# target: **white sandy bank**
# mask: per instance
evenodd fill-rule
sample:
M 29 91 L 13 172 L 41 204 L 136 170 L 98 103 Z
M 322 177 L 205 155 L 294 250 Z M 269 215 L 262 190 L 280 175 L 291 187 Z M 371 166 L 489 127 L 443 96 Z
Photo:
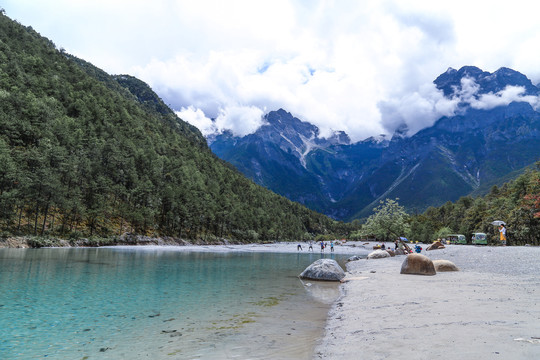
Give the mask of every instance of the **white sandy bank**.
M 446 259 L 455 263 L 462 271 L 441 273 L 434 276 L 400 275 L 400 268 L 405 256 L 381 259 L 356 261 L 348 264 L 348 277 L 356 279 L 342 285 L 342 295 L 330 312 L 324 337 L 316 348 L 315 359 L 540 359 L 540 247 L 482 247 L 453 245 L 441 250 L 421 252 L 433 259 Z

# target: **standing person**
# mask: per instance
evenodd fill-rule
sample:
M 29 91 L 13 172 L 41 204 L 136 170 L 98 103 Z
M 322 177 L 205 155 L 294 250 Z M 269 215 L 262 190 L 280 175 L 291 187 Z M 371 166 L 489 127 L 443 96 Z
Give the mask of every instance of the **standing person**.
M 321 252 L 324 252 L 324 248 L 325 246 L 323 241 L 322 240 L 320 244 L 321 248 Z
M 331 246 L 331 252 L 334 252 L 334 241 L 332 240 L 330 244 Z
M 302 247 L 301 244 L 298 244 L 297 246 L 297 250 L 300 251 L 302 251 Z
M 312 247 L 313 242 L 311 239 L 309 242 L 309 246 L 308 251 L 313 251 L 313 245 Z
M 506 234 L 506 229 L 504 225 L 505 224 L 501 224 L 499 228 L 501 245 L 506 246 L 506 239 L 507 241 Z

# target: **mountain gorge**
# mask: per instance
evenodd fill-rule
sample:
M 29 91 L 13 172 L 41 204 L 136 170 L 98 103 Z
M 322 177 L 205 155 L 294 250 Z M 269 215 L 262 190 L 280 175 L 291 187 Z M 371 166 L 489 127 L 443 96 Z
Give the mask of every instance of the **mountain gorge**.
M 266 124 L 252 134 L 242 137 L 236 137 L 227 132 L 207 138 L 211 148 L 220 158 L 230 162 L 254 181 L 278 193 L 337 219 L 350 220 L 367 216 L 378 201 L 387 198 L 399 198 L 400 203 L 412 212 L 420 212 L 431 206 L 438 206 L 466 195 L 486 193 L 492 185 L 498 185 L 510 179 L 538 159 L 540 146 L 540 113 L 533 107 L 540 91 L 526 76 L 508 68 L 502 68 L 492 74 L 468 65 L 458 70 L 450 68 L 433 82 L 447 99 L 456 103 L 456 110 L 453 116 L 442 117 L 431 126 L 409 137 L 400 132 L 390 139 L 372 138 L 352 144 L 346 133 L 337 133 L 329 139 L 318 139 L 319 130 L 313 125 L 298 119 L 282 109 L 268 113 L 265 117 Z M 506 101 L 507 92 L 515 97 Z

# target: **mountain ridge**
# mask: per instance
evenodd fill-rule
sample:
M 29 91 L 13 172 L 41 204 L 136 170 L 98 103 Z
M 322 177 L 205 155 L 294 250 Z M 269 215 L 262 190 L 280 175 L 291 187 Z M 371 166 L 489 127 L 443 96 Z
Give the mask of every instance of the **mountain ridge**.
M 524 168 L 537 160 L 540 146 L 540 115 L 525 99 L 490 108 L 474 107 L 472 103 L 461 103 L 456 115 L 442 117 L 430 126 L 409 137 L 399 133 L 389 140 L 370 138 L 352 144 L 346 133 L 341 135 L 346 141 L 319 141 L 311 149 L 305 139 L 313 140 L 313 136 L 320 132 L 312 126 L 283 128 L 283 124 L 306 123 L 282 109 L 264 116 L 269 119 L 279 116 L 281 128 L 273 133 L 267 133 L 272 128 L 261 128 L 246 137 L 234 137 L 231 133 L 210 143 L 211 149 L 220 157 L 230 162 L 249 177 L 278 193 L 338 219 L 350 220 L 367 216 L 378 201 L 386 197 L 397 197 L 410 210 L 419 211 L 451 201 L 476 191 L 485 183 L 501 184 L 496 180 L 504 178 L 505 174 Z M 460 96 L 464 86 L 475 85 L 475 92 L 471 99 L 481 100 L 482 96 L 498 94 L 516 86 L 524 88 L 522 95 L 538 96 L 540 90 L 524 75 L 509 68 L 501 68 L 492 74 L 473 66 L 465 66 L 458 70 L 450 68 L 434 80 L 435 85 L 450 99 Z M 282 140 L 272 141 L 285 133 L 291 138 L 297 130 L 295 149 L 283 145 Z M 280 152 L 288 153 L 294 157 L 277 156 Z M 259 148 L 247 148 L 252 143 L 257 143 Z M 273 149 L 264 153 L 256 149 Z M 258 172 L 256 177 L 252 174 L 255 167 Z M 227 152 L 219 151 L 229 145 Z M 301 133 L 308 128 L 310 133 Z

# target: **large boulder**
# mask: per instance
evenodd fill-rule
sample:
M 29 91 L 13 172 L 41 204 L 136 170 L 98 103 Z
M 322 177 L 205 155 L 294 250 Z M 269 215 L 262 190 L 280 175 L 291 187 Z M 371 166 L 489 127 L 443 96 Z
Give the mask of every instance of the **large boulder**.
M 367 259 L 376 259 L 390 257 L 391 255 L 385 250 L 376 250 L 372 252 L 367 256 Z
M 391 257 L 395 257 L 396 255 L 394 251 L 395 250 L 390 249 L 386 249 L 386 250 L 389 254 Z
M 436 272 L 456 271 L 459 271 L 459 268 L 452 262 L 448 260 L 433 260 L 433 262 Z
M 332 281 L 341 281 L 345 277 L 345 273 L 336 261 L 331 259 L 319 259 L 310 265 L 300 274 L 300 278 L 307 279 L 317 280 Z
M 399 248 L 395 250 L 395 255 L 404 255 L 406 254 L 404 250 Z
M 401 270 L 400 274 L 430 275 L 435 275 L 436 271 L 433 263 L 431 259 L 426 256 L 421 254 L 414 253 L 407 256 L 402 264 Z
M 434 242 L 426 248 L 426 251 L 430 250 L 443 249 L 446 247 L 439 241 L 436 241 Z

